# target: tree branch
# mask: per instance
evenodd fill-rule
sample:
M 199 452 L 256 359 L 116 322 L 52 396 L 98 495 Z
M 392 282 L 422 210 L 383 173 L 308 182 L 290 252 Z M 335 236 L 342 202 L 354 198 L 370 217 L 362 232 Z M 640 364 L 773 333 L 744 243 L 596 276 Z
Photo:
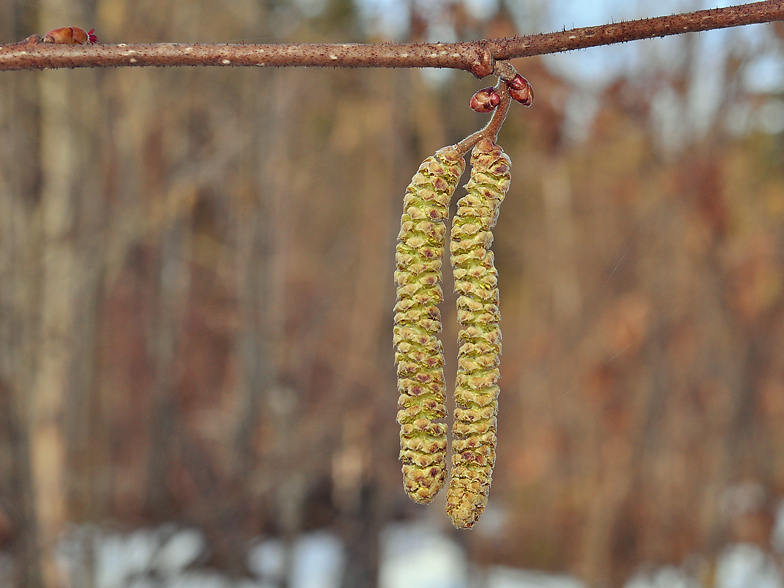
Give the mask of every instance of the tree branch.
M 0 70 L 45 69 L 87 67 L 152 66 L 369 67 L 410 68 L 432 67 L 467 70 L 480 79 L 493 72 L 495 61 L 581 49 L 642 39 L 784 20 L 784 0 L 768 0 L 738 6 L 568 30 L 560 32 L 499 39 L 447 44 L 191 44 L 174 44 L 64 45 L 45 43 L 36 34 L 18 43 L 0 45 Z

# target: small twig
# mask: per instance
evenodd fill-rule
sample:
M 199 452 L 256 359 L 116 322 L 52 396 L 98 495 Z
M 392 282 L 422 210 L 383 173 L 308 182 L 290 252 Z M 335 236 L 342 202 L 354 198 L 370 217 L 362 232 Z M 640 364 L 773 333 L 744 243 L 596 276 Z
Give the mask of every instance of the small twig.
M 738 6 L 575 29 L 567 31 L 518 37 L 449 44 L 286 44 L 249 45 L 241 44 L 178 44 L 62 45 L 41 43 L 38 34 L 18 43 L 0 45 L 0 70 L 91 67 L 152 66 L 232 66 L 289 67 L 296 66 L 329 67 L 449 68 L 469 71 L 479 78 L 492 74 L 495 61 L 581 49 L 642 39 L 784 20 L 784 0 L 767 0 Z

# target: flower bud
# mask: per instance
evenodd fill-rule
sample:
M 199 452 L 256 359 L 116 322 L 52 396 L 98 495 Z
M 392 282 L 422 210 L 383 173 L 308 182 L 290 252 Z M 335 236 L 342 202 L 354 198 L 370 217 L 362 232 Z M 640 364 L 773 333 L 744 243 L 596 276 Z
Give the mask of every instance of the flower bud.
M 493 87 L 487 87 L 476 92 L 472 97 L 469 105 L 471 109 L 477 112 L 482 113 L 492 112 L 500 103 L 500 97 Z
M 534 91 L 529 81 L 518 73 L 511 82 L 508 82 L 509 93 L 512 98 L 527 107 L 531 106 L 534 98 Z
M 88 32 L 78 27 L 63 27 L 48 32 L 43 38 L 43 43 L 66 44 L 94 44 L 98 42 L 97 37 L 94 33 L 94 28 Z

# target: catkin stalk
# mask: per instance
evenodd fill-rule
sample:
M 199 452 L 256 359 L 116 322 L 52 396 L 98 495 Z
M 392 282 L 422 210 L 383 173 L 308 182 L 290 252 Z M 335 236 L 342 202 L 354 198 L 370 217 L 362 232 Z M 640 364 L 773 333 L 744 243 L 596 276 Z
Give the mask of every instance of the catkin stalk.
M 444 485 L 446 474 L 446 424 L 437 421 L 446 417 L 443 349 L 437 334 L 441 329 L 440 313 L 437 305 L 444 300 L 441 285 L 441 268 L 446 232 L 444 222 L 447 217 L 450 200 L 465 167 L 465 161 L 454 147 L 445 147 L 422 163 L 407 189 L 396 251 L 396 272 L 397 300 L 394 310 L 394 340 L 399 398 L 397 420 L 400 425 L 401 459 L 405 491 L 416 503 L 429 504 Z
M 460 328 L 458 337 L 459 347 L 455 397 L 456 405 L 452 438 L 453 460 L 446 510 L 456 528 L 471 529 L 486 507 L 495 460 L 498 386 L 501 345 L 499 294 L 493 254 L 490 248 L 493 240 L 492 229 L 496 224 L 500 206 L 510 185 L 511 161 L 499 146 L 483 138 L 474 148 L 471 159 L 472 168 L 466 196 L 460 199 L 451 234 L 451 258 L 457 295 L 457 315 Z

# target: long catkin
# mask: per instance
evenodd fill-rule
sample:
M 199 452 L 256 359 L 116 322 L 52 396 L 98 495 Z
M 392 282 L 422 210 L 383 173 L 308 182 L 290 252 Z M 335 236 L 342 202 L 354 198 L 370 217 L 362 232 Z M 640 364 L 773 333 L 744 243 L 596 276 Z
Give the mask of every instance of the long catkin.
M 437 421 L 446 417 L 443 349 L 437 334 L 441 329 L 440 313 L 437 305 L 444 300 L 441 285 L 441 269 L 446 233 L 444 222 L 448 215 L 450 199 L 465 168 L 465 162 L 454 147 L 445 147 L 422 163 L 407 189 L 396 251 L 396 270 L 397 300 L 394 310 L 394 339 L 399 397 L 397 420 L 400 425 L 401 458 L 405 492 L 417 503 L 429 504 L 444 485 L 446 474 L 446 424 Z
M 453 221 L 451 237 L 451 258 L 457 295 L 457 316 L 460 325 L 458 363 L 455 395 L 456 406 L 452 438 L 453 460 L 446 510 L 455 527 L 469 529 L 476 523 L 486 506 L 495 460 L 498 386 L 501 345 L 499 294 L 493 253 L 489 250 L 493 240 L 492 229 L 496 224 L 500 206 L 510 185 L 511 161 L 499 146 L 488 140 L 481 140 L 474 148 L 471 159 L 472 168 L 466 196 L 458 200 L 458 210 Z

